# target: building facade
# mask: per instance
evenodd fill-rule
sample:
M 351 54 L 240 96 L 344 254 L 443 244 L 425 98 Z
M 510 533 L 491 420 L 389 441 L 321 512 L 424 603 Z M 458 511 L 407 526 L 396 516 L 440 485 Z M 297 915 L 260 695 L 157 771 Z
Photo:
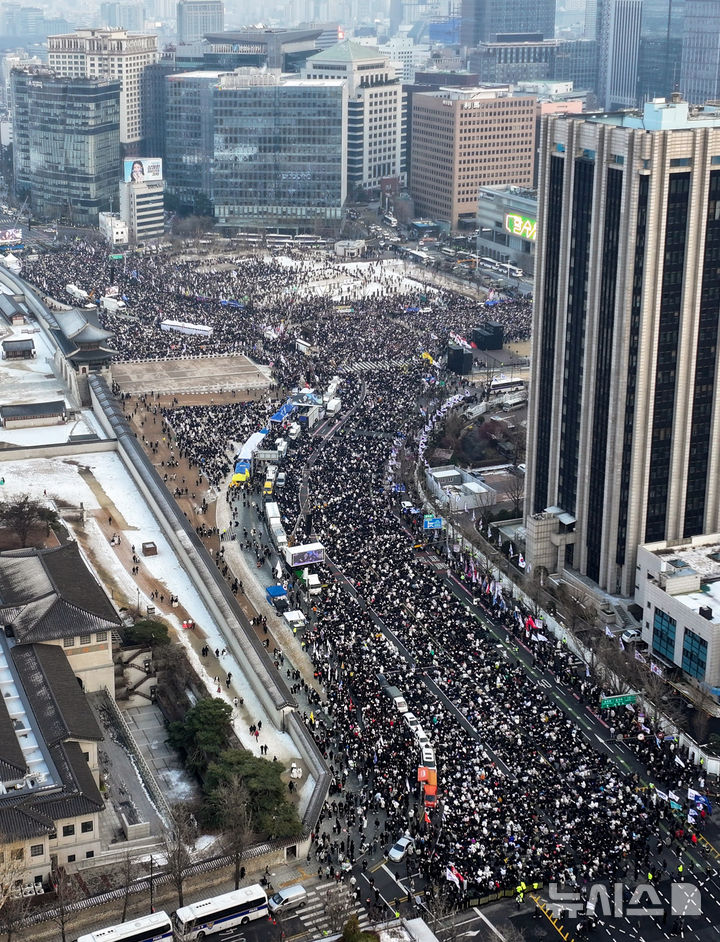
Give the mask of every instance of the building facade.
M 543 81 L 547 80 L 572 81 L 577 88 L 594 89 L 597 81 L 597 44 L 583 39 L 575 40 L 543 39 L 538 36 L 534 39 L 523 37 L 517 40 L 509 36 L 506 41 L 491 43 L 482 43 L 468 56 L 469 67 L 479 75 L 479 82 L 486 84 L 505 84 L 523 81 Z
M 65 219 L 76 225 L 96 225 L 99 211 L 110 210 L 116 193 L 120 155 L 120 82 L 101 78 L 62 78 L 45 71 L 22 70 L 11 73 L 14 128 L 13 168 L 15 189 L 19 196 L 28 195 L 33 216 L 43 220 Z
M 681 87 L 681 65 L 685 8 L 685 0 L 644 0 L 638 63 L 638 103 L 658 97 L 668 97 L 674 92 L 680 90 L 687 97 L 685 90 Z
M 642 614 L 642 638 L 648 645 L 652 657 L 664 666 L 680 667 L 692 683 L 703 685 L 716 696 L 720 695 L 720 563 L 720 533 L 702 536 L 687 542 L 645 544 L 638 547 L 635 592 L 635 601 Z
M 108 27 L 121 28 L 133 32 L 142 32 L 145 25 L 145 8 L 143 3 L 131 2 L 119 2 L 113 1 L 100 3 L 100 25 Z
M 555 0 L 535 0 L 531 2 L 524 0 L 462 0 L 461 9 L 461 26 L 460 37 L 462 45 L 475 48 L 480 42 L 496 42 L 501 35 L 518 34 L 540 34 L 542 38 L 553 38 L 555 30 Z
M 97 29 L 78 29 L 74 33 L 48 37 L 48 66 L 59 75 L 73 77 L 103 77 L 121 82 L 120 106 L 120 138 L 124 156 L 137 156 L 142 148 L 144 92 L 143 74 L 146 67 L 158 60 L 157 35 L 130 34 L 122 29 L 101 28 Z
M 534 272 L 537 219 L 537 196 L 534 190 L 513 186 L 480 187 L 478 202 L 477 225 L 478 230 L 476 247 L 478 256 L 494 259 L 521 269 L 528 275 Z
M 401 81 L 389 59 L 376 49 L 345 40 L 309 58 L 303 74 L 309 81 L 342 80 L 346 82 L 348 101 L 347 167 L 347 192 L 351 195 L 359 189 L 375 191 L 379 189 L 384 178 L 397 177 L 404 183 L 406 178 L 404 139 L 405 135 L 404 114 L 405 97 Z
M 217 224 L 223 228 L 266 227 L 305 231 L 339 225 L 346 196 L 347 160 L 347 86 L 342 80 L 328 79 L 311 81 L 257 71 L 247 75 L 241 71 L 222 76 L 213 96 L 214 145 L 212 175 L 212 200 Z
M 717 298 L 720 292 L 717 258 L 720 233 L 720 108 L 691 109 L 677 95 L 675 100 L 646 103 L 644 111 L 586 117 L 552 116 L 543 118 L 538 217 L 538 238 L 527 466 L 527 558 L 555 573 L 569 566 L 611 592 L 632 594 L 638 544 L 688 538 L 720 529 L 720 413 L 720 371 L 717 367 Z
M 644 0 L 601 0 L 598 48 L 598 77 L 597 94 L 602 107 L 606 110 L 635 107 L 637 103 L 639 54 Z
M 121 182 L 119 188 L 120 217 L 127 228 L 128 242 L 132 245 L 149 240 L 155 240 L 163 236 L 165 229 L 164 202 L 164 179 L 139 182 Z
M 240 69 L 231 73 L 189 73 L 167 76 L 166 176 L 169 193 L 185 208 L 214 212 L 217 224 L 225 228 L 275 228 L 309 231 L 339 224 L 346 196 L 347 162 L 347 85 L 341 80 L 307 80 L 262 70 Z
M 214 153 L 214 129 L 213 106 L 214 90 L 220 79 L 220 72 L 191 72 L 166 76 L 165 81 L 166 108 L 164 117 L 165 131 L 165 173 L 169 192 L 183 210 L 197 213 L 211 205 L 212 193 L 212 165 Z
M 222 0 L 180 0 L 177 4 L 177 35 L 179 43 L 192 43 L 202 39 L 207 33 L 222 33 L 224 29 L 224 5 Z
M 699 104 L 720 99 L 720 5 L 709 0 L 686 0 L 685 7 L 680 86 L 683 95 L 691 104 Z
M 454 89 L 415 93 L 412 99 L 412 126 L 410 188 L 417 214 L 448 223 L 452 230 L 466 224 L 474 229 L 478 208 L 479 187 L 510 184 L 531 188 L 533 180 L 536 99 L 532 96 L 513 95 L 509 89 Z

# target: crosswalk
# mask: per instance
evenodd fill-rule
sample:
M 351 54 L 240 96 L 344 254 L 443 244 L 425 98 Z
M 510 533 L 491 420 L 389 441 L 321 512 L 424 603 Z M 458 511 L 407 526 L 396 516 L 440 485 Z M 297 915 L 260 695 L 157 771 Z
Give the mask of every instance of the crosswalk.
M 318 886 L 308 890 L 307 904 L 296 913 L 307 929 L 311 930 L 318 936 L 340 932 L 351 916 L 356 914 L 361 930 L 369 929 L 371 925 L 367 912 L 360 903 L 356 901 L 350 888 L 344 884 Z
M 345 374 L 355 374 L 369 372 L 384 371 L 402 368 L 408 366 L 412 361 L 405 359 L 396 359 L 392 360 L 385 359 L 376 361 L 359 361 L 351 364 L 347 364 L 342 367 L 340 371 Z

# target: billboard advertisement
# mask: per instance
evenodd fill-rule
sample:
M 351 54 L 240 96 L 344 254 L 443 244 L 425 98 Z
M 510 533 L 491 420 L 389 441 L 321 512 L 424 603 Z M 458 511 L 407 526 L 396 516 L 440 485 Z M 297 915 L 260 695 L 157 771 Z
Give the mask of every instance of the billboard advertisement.
M 0 245 L 16 245 L 22 243 L 23 239 L 22 230 L 21 228 L 11 228 L 7 229 L 0 229 Z
M 124 160 L 123 165 L 124 172 L 123 177 L 124 182 L 149 182 L 162 180 L 162 159 L 158 158 L 137 158 Z
M 322 544 L 318 543 L 306 544 L 286 548 L 285 551 L 287 561 L 291 568 L 310 565 L 324 562 L 324 548 Z
M 508 213 L 505 217 L 505 230 L 511 234 L 518 236 L 529 241 L 536 241 L 537 219 L 526 217 L 516 213 Z

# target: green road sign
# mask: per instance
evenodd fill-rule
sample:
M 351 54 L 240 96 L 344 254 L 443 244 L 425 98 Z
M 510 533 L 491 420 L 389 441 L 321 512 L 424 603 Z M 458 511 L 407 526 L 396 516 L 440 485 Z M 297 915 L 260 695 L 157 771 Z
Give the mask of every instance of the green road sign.
M 124 256 L 123 254 L 112 254 L 109 256 L 110 260 L 123 260 Z
M 600 705 L 601 709 L 605 709 L 632 704 L 635 704 L 637 699 L 637 694 L 632 694 L 620 695 L 601 699 Z

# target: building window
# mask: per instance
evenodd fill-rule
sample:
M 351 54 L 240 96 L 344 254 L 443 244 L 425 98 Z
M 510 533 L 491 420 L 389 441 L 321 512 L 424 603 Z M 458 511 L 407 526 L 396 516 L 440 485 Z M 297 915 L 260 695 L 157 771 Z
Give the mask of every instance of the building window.
M 107 631 L 96 632 L 96 642 L 105 642 L 107 639 L 107 635 L 108 635 Z
M 64 825 L 62 832 L 63 837 L 71 836 L 75 834 L 75 825 Z
M 81 634 L 80 637 L 80 645 L 87 645 L 91 643 L 92 637 L 90 634 Z
M 67 637 L 63 639 L 63 648 L 70 648 L 75 646 L 75 638 L 73 637 L 67 638 Z
M 86 859 L 89 859 L 94 857 L 94 851 L 91 850 L 86 852 Z
M 81 823 L 81 833 L 88 833 L 93 831 L 93 821 L 86 821 Z
M 686 627 L 684 635 L 682 662 L 682 667 L 685 672 L 699 680 L 704 681 L 707 657 L 707 642 L 702 638 Z
M 77 857 L 73 854 L 71 855 L 69 855 L 67 859 L 68 863 L 72 863 L 75 862 L 76 858 Z
M 654 653 L 662 656 L 672 662 L 674 659 L 674 653 L 676 633 L 676 620 L 660 609 L 656 608 L 654 617 L 653 628 L 653 638 L 652 645 Z
M 32 857 L 38 857 L 43 856 L 44 848 L 43 844 L 34 844 L 36 845 L 31 845 L 30 850 Z

